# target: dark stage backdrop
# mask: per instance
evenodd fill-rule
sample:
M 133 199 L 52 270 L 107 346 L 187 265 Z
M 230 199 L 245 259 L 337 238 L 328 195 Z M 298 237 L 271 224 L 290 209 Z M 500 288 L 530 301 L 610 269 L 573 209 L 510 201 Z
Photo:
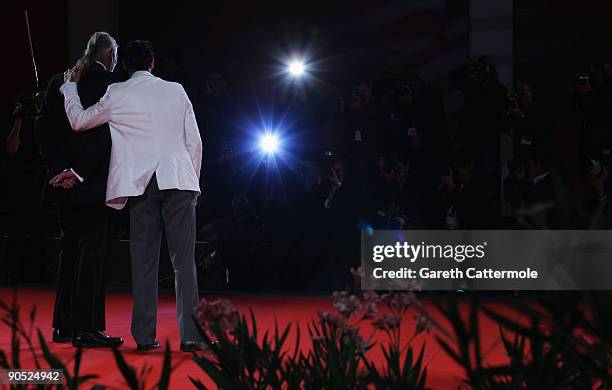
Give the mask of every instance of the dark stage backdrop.
M 2 82 L 2 109 L 3 117 L 7 119 L 14 106 L 17 97 L 23 93 L 30 93 L 32 86 L 31 64 L 24 21 L 23 11 L 28 10 L 29 14 L 31 31 L 36 58 L 38 65 L 41 88 L 45 88 L 49 77 L 65 68 L 67 55 L 67 33 L 66 0 L 52 0 L 48 1 L 32 0 L 14 1 L 10 0 L 2 3 L 2 17 L 3 41 L 2 56 L 3 68 L 6 72 Z
M 603 0 L 586 0 L 578 2 L 547 0 L 532 0 L 528 1 L 515 1 L 514 47 L 515 69 L 515 80 L 532 82 L 541 98 L 554 100 L 559 103 L 559 99 L 567 103 L 568 97 L 572 95 L 576 72 L 593 64 L 612 61 L 612 22 L 612 2 Z
M 249 1 L 231 0 L 216 2 L 179 1 L 168 2 L 166 7 L 152 7 L 148 2 L 136 1 L 119 3 L 119 39 L 124 43 L 132 39 L 149 39 L 158 47 L 158 74 L 184 83 L 193 90 L 199 88 L 200 81 L 207 71 L 220 69 L 225 71 L 231 84 L 241 86 L 268 79 L 277 70 L 283 55 L 296 51 L 308 51 L 318 63 L 316 77 L 322 80 L 327 88 L 340 89 L 351 83 L 358 82 L 379 68 L 386 52 L 401 51 L 409 56 L 411 69 L 427 81 L 436 83 L 445 91 L 448 72 L 467 56 L 467 0 L 411 1 L 386 1 L 368 0 L 346 1 Z
M 610 41 L 612 34 L 612 2 L 603 0 L 586 0 L 579 2 L 547 0 L 532 0 L 527 2 L 515 1 L 514 34 L 515 81 L 526 81 L 534 85 L 536 100 L 548 111 L 553 123 L 553 148 L 555 159 L 568 163 L 577 162 L 580 157 L 580 142 L 578 133 L 581 125 L 573 99 L 577 73 L 592 65 L 612 62 L 612 48 Z

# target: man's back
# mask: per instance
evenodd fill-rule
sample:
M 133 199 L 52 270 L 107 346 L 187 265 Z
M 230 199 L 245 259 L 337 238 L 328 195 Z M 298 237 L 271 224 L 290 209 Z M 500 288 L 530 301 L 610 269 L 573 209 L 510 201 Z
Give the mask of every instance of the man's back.
M 192 106 L 183 88 L 180 84 L 165 81 L 146 71 L 139 71 L 134 73 L 130 79 L 121 83 L 112 84 L 98 104 L 80 115 L 73 115 L 71 120 L 75 131 L 87 129 L 101 122 L 108 121 L 111 129 L 112 147 L 106 201 L 112 207 L 121 208 L 125 205 L 126 197 L 141 195 L 154 173 L 161 190 L 168 189 L 190 190 L 199 193 L 199 184 L 198 180 L 201 162 L 201 142 Z

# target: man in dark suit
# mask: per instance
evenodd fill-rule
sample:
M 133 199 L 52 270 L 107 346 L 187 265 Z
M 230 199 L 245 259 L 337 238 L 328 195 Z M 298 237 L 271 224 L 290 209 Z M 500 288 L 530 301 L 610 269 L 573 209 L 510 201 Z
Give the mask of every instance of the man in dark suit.
M 109 212 L 105 205 L 105 197 L 111 147 L 111 141 L 108 124 L 104 124 L 91 131 L 84 133 L 73 132 L 65 114 L 63 98 L 59 90 L 64 81 L 64 76 L 61 72 L 50 79 L 47 89 L 47 97 L 42 109 L 39 121 L 43 152 L 52 175 L 57 175 L 49 182 L 55 189 L 62 232 L 61 255 L 53 322 L 53 341 L 58 342 L 72 341 L 74 346 L 91 347 L 114 347 L 122 344 L 124 339 L 108 336 L 105 332 L 105 269 Z M 84 106 L 93 105 L 103 96 L 109 84 L 115 81 L 112 72 L 116 64 L 117 54 L 117 45 L 110 33 L 96 32 L 91 36 L 83 56 L 79 61 L 86 69 L 78 85 L 78 90 Z

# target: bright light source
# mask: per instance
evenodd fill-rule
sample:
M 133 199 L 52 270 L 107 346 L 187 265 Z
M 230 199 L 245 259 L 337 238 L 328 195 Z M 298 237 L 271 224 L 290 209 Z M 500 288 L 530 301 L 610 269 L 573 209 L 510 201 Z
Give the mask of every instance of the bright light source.
M 279 145 L 279 141 L 278 137 L 274 134 L 270 133 L 266 133 L 261 137 L 260 144 L 260 149 L 267 154 L 274 154 L 278 149 Z
M 295 77 L 299 77 L 303 75 L 305 71 L 305 66 L 303 62 L 299 61 L 292 61 L 292 62 L 288 64 L 288 71 L 291 76 Z

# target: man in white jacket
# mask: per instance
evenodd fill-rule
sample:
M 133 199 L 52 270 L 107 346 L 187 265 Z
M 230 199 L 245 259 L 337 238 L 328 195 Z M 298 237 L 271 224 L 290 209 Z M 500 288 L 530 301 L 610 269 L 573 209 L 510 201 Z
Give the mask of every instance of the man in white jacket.
M 129 205 L 130 218 L 131 262 L 133 293 L 132 334 L 139 350 L 144 351 L 159 347 L 156 337 L 156 324 L 159 257 L 163 222 L 165 227 L 170 255 L 175 273 L 176 300 L 182 352 L 202 349 L 201 339 L 195 327 L 194 319 L 198 296 L 195 260 L 195 203 L 200 193 L 199 179 L 202 157 L 202 144 L 191 103 L 181 85 L 163 80 L 150 74 L 154 64 L 153 45 L 147 41 L 131 41 L 124 50 L 124 66 L 131 76 L 127 81 L 110 85 L 98 103 L 84 110 L 77 92 L 76 82 L 81 75 L 78 67 L 66 73 L 66 83 L 61 87 L 66 113 L 74 131 L 84 131 L 108 122 L 110 127 L 112 146 L 105 204 L 117 210 Z

